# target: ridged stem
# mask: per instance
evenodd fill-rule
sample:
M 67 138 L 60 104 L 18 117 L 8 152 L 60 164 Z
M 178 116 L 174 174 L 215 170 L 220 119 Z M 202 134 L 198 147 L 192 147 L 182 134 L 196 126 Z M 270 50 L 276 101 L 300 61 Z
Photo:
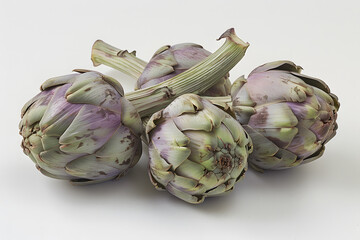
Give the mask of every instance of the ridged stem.
M 150 115 L 166 106 L 177 97 L 183 94 L 190 93 L 198 94 L 205 91 L 214 85 L 217 81 L 228 73 L 243 57 L 249 44 L 244 42 L 235 35 L 234 29 L 230 29 L 221 35 L 219 39 L 226 38 L 225 43 L 215 52 L 202 61 L 186 71 L 173 77 L 163 82 L 153 86 L 125 94 L 126 98 L 135 106 L 142 117 Z
M 136 79 L 138 79 L 143 71 L 147 63 L 140 59 L 135 56 L 135 51 L 130 53 L 126 50 L 121 50 L 115 47 L 108 44 L 101 40 L 98 40 L 93 44 L 91 58 L 94 66 L 98 66 L 103 64 L 118 70 Z

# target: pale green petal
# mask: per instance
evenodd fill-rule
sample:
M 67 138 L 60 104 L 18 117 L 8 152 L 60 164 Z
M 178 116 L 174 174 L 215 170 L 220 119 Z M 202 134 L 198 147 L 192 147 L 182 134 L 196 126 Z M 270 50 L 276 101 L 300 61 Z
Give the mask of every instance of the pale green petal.
M 38 166 L 40 172 L 44 175 L 48 177 L 50 177 L 56 179 L 67 180 L 71 180 L 75 178 L 76 177 L 68 175 L 65 171 L 65 169 L 61 168 L 62 169 L 57 169 L 51 168 L 53 169 L 47 169 L 50 171 L 45 170 L 45 169 Z M 57 170 L 59 171 L 56 171 Z
M 207 172 L 207 173 L 202 176 L 202 177 L 199 181 L 199 183 L 207 187 L 207 189 L 211 189 L 215 187 L 218 183 L 218 179 L 217 178 L 213 172 Z
M 234 140 L 233 136 L 228 129 L 224 124 L 223 124 L 216 128 L 214 130 L 214 136 L 216 136 L 218 140 L 218 144 L 216 145 L 222 149 L 229 151 L 229 152 L 234 149 L 237 144 Z
M 251 73 L 262 72 L 274 70 L 289 71 L 289 72 L 300 73 L 300 72 L 302 68 L 294 63 L 290 61 L 273 61 L 275 62 L 270 62 L 262 65 L 254 69 Z
M 68 174 L 74 176 L 81 178 L 90 179 L 97 179 L 113 177 L 114 179 L 118 174 L 119 176 L 119 172 L 117 168 L 114 168 L 105 164 L 106 160 L 105 161 L 101 158 L 98 158 L 94 155 L 86 155 L 70 162 L 65 166 L 65 169 Z
M 224 184 L 220 184 L 220 185 L 206 193 L 207 196 L 215 196 L 221 194 L 223 194 L 226 190 L 226 185 Z
M 173 169 L 176 169 L 181 163 L 187 159 L 190 154 L 190 150 L 186 146 L 189 142 L 189 138 L 184 135 L 175 125 L 170 119 L 162 123 L 155 129 L 150 133 L 150 139 L 154 146 L 159 152 L 162 158 L 164 158 L 168 163 L 172 165 Z M 161 129 L 167 129 L 166 133 L 162 132 L 161 133 Z
M 251 116 L 256 113 L 256 112 L 255 108 L 246 106 L 234 105 L 233 104 L 232 109 L 235 113 L 237 121 L 241 124 L 248 124 L 249 121 Z
M 75 73 L 73 74 L 71 74 L 57 77 L 51 78 L 45 81 L 41 86 L 41 90 L 45 90 L 51 87 L 53 87 L 69 83 L 72 83 L 77 79 L 75 78 L 81 74 Z
M 179 116 L 174 119 L 173 120 L 177 127 L 183 131 L 190 130 L 202 130 L 208 132 L 210 132 L 213 128 L 213 124 L 212 122 L 203 111 L 202 111 L 195 114 L 188 114 Z
M 44 170 L 45 171 L 40 171 L 44 174 L 47 173 L 56 176 L 56 178 L 65 179 L 70 179 L 74 178 L 74 177 L 66 173 L 64 166 L 60 167 L 55 167 L 42 160 L 39 155 L 38 155 L 31 153 L 36 162 L 38 168 L 40 168 Z
M 254 155 L 250 155 L 248 160 L 252 167 L 254 165 L 257 167 L 261 169 L 270 169 L 277 165 L 281 162 L 281 158 L 274 156 L 259 156 L 252 154 Z
M 247 158 L 245 161 L 245 159 L 243 160 L 241 162 L 241 160 L 236 163 L 237 166 L 233 168 L 231 172 L 230 173 L 231 178 L 235 179 L 235 180 L 240 176 L 242 172 L 248 170 L 246 169 L 247 165 Z M 246 156 L 245 156 L 246 158 L 248 157 Z
M 286 148 L 292 141 L 295 136 L 298 132 L 298 128 L 294 127 L 292 128 L 259 128 L 253 129 L 256 131 L 266 137 L 280 148 Z
M 127 168 L 130 164 L 132 166 L 137 163 L 139 159 L 141 154 L 142 146 L 141 140 L 139 136 L 135 135 L 125 126 L 120 126 L 117 130 L 107 142 L 97 151 L 96 151 L 95 155 L 102 158 L 107 157 L 115 160 L 108 163 L 107 164 L 115 168 L 122 169 L 126 166 Z
M 205 186 L 201 184 L 196 180 L 185 177 L 180 176 L 175 174 L 175 176 L 173 180 L 168 184 L 171 185 L 178 189 L 188 193 L 190 193 L 193 195 L 203 194 L 206 190 L 206 186 Z
M 190 139 L 190 143 L 188 145 L 189 150 L 190 148 L 191 154 L 187 157 L 192 161 L 200 163 L 208 159 L 213 156 L 213 152 L 217 147 L 217 140 L 214 134 L 202 131 L 184 131 L 183 134 L 184 134 Z
M 102 107 L 115 112 L 120 113 L 122 110 L 120 100 L 122 96 L 109 84 L 106 84 L 101 75 L 93 72 L 88 72 L 78 76 L 77 79 L 72 86 L 68 89 L 66 93 L 66 97 L 67 101 L 71 103 L 84 104 L 89 104 Z
M 58 148 L 54 149 L 52 149 L 50 150 L 41 152 L 40 155 L 42 161 L 48 165 L 46 166 L 58 168 L 63 168 L 70 162 L 86 154 L 68 154 L 63 152 Z
M 125 98 L 121 98 L 120 100 L 122 112 L 121 110 L 121 120 L 124 125 L 128 127 L 135 133 L 139 135 L 143 134 L 143 126 L 140 115 L 138 113 L 135 107 Z
M 105 111 L 101 108 L 88 105 L 84 105 L 79 112 L 71 124 L 62 135 L 59 140 L 59 141 L 62 146 L 60 147 L 62 151 L 69 153 L 85 153 L 92 154 L 104 144 L 112 135 L 120 124 L 120 117 L 110 112 Z
M 321 157 L 323 154 L 325 150 L 325 146 L 323 144 L 322 147 L 317 151 L 310 156 L 304 159 L 303 161 L 304 163 L 308 163 L 317 159 Z
M 251 138 L 254 144 L 254 150 L 252 154 L 253 156 L 257 156 L 255 158 L 275 155 L 278 152 L 279 148 L 274 143 L 266 138 L 261 134 L 256 131 L 249 126 L 244 126 L 246 131 L 247 131 Z
M 22 120 L 24 125 L 30 126 L 37 122 L 39 122 L 43 116 L 47 108 L 47 106 L 45 105 L 40 105 L 42 106 L 38 106 L 31 108 L 31 110 L 26 112 L 23 117 Z
M 43 147 L 41 139 L 41 136 L 33 134 L 29 136 L 28 139 L 30 145 L 30 149 L 34 154 L 38 154 L 44 150 Z
M 156 169 L 150 169 L 149 171 L 154 180 L 155 180 L 163 186 L 167 186 L 169 182 L 173 180 L 175 176 L 173 172 L 168 171 L 164 171 Z M 154 187 L 155 185 L 153 181 Z M 157 187 L 159 187 L 158 185 Z
M 163 111 L 163 117 L 166 118 L 170 118 L 179 116 L 183 114 L 184 113 L 194 113 L 204 109 L 204 107 L 199 96 L 192 94 L 185 94 L 172 101 Z
M 239 91 L 247 81 L 246 80 L 244 76 L 243 75 L 241 76 L 234 81 L 231 87 L 231 96 L 234 101 L 234 97 L 235 98 Z
M 216 160 L 214 156 L 212 156 L 212 157 L 206 160 L 207 161 L 202 161 L 201 164 L 203 166 L 209 171 L 214 171 L 216 169 L 217 165 Z
M 301 159 L 299 162 L 298 156 L 288 151 L 283 149 L 279 149 L 278 153 L 276 155 L 280 160 L 279 164 L 278 164 L 272 167 L 280 168 L 278 169 L 292 167 L 299 165 L 302 161 Z
M 44 150 L 57 149 L 59 148 L 59 139 L 58 137 L 54 137 L 46 135 L 43 135 L 41 139 L 43 147 Z
M 178 189 L 174 186 L 172 185 L 168 185 L 166 188 L 168 192 L 181 199 L 189 203 L 196 204 L 204 202 L 205 196 L 201 195 L 198 195 L 194 196 L 188 193 L 182 191 Z
M 151 170 L 155 169 L 161 171 L 168 171 L 171 167 L 172 165 L 166 161 L 166 160 L 161 157 L 159 151 L 156 147 L 152 142 L 150 142 L 149 147 L 149 159 L 150 157 L 149 166 Z
M 249 93 L 246 87 L 246 85 L 244 85 L 246 82 L 246 80 L 242 78 L 240 78 L 240 79 L 234 82 L 233 87 L 238 87 L 237 92 L 236 90 L 232 90 L 232 97 L 233 105 L 235 106 L 254 107 L 256 104 L 251 98 Z
M 286 149 L 296 154 L 301 158 L 307 157 L 318 150 L 322 145 L 320 141 L 318 141 L 316 136 L 313 132 L 308 129 L 303 127 L 304 126 L 300 126 L 298 127 L 299 131 L 298 134 L 297 134 L 292 142 Z
M 201 165 L 192 161 L 188 160 L 185 160 L 175 171 L 177 175 L 193 179 L 199 180 L 203 177 L 205 170 L 205 168 Z

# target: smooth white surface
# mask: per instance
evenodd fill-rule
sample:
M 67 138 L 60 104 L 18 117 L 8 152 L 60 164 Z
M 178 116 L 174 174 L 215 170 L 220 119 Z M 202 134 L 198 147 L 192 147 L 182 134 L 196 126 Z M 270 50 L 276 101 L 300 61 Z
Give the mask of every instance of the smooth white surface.
M 0 239 L 203 239 L 360 239 L 360 185 L 359 126 L 360 6 L 358 1 L 129 1 L 63 1 L 58 2 L 42 1 L 2 1 L 0 11 L 1 116 L 0 207 Z M 38 172 L 31 160 L 24 155 L 20 147 L 21 138 L 18 134 L 18 123 L 20 119 L 20 110 L 24 103 L 38 92 L 40 84 L 50 77 L 68 74 L 75 68 L 95 69 L 117 77 L 127 91 L 132 90 L 133 82 L 106 67 L 93 68 L 90 59 L 90 50 L 94 40 L 101 39 L 122 49 L 137 50 L 138 56 L 146 60 L 162 45 L 196 41 L 210 51 L 215 51 L 223 42 L 215 42 L 216 38 L 229 27 L 234 27 L 238 36 L 251 44 L 245 57 L 231 72 L 232 80 L 243 74 L 247 75 L 255 67 L 269 61 L 284 59 L 292 60 L 304 68 L 303 73 L 324 79 L 341 102 L 338 121 L 339 127 L 337 136 L 327 144 L 327 149 L 323 157 L 315 162 L 292 170 L 259 174 L 249 170 L 244 180 L 238 183 L 234 191 L 226 196 L 207 199 L 204 204 L 195 206 L 184 203 L 167 193 L 156 191 L 149 182 L 146 170 L 146 156 L 120 181 L 84 187 L 75 187 L 66 182 L 47 178 Z

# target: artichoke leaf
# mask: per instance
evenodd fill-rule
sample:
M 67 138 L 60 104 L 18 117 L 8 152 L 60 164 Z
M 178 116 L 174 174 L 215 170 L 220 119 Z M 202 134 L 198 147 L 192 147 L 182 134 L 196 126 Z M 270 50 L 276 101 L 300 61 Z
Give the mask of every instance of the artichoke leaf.
M 69 87 L 69 85 L 65 85 L 56 89 L 56 90 L 48 105 L 48 106 L 39 124 L 41 129 L 44 134 L 58 136 L 62 134 L 72 122 L 76 115 L 83 106 L 79 104 L 72 104 L 66 101 L 64 97 L 66 91 Z
M 206 173 L 200 178 L 199 183 L 205 186 L 209 189 L 211 189 L 217 186 L 218 184 L 218 180 L 216 176 L 213 172 L 210 171 Z
M 183 191 L 178 189 L 174 186 L 170 184 L 166 186 L 166 190 L 170 193 L 179 198 L 189 203 L 196 204 L 201 203 L 204 201 L 205 197 L 204 195 L 195 195 L 195 196 Z
M 198 181 L 202 178 L 206 169 L 201 165 L 192 161 L 188 160 L 186 160 L 178 167 L 177 167 L 175 172 L 177 175 L 189 178 L 194 179 Z
M 206 193 L 207 196 L 214 196 L 224 193 L 226 190 L 226 186 L 225 184 L 221 184 L 216 187 L 207 192 Z
M 62 146 L 60 147 L 62 151 L 69 153 L 93 153 L 107 142 L 112 135 L 120 124 L 120 116 L 96 106 L 84 105 L 70 125 L 66 130 L 60 137 L 59 142 Z
M 152 176 L 153 180 L 155 180 L 163 186 L 167 186 L 169 182 L 173 180 L 175 176 L 175 174 L 173 172 L 160 170 L 153 168 L 155 169 L 150 169 L 150 175 Z
M 294 127 L 292 128 L 255 128 L 256 131 L 266 137 L 280 148 L 286 148 L 292 141 L 298 132 L 298 128 Z
M 168 185 L 174 186 L 176 188 L 185 192 L 193 195 L 202 194 L 206 191 L 206 186 L 200 184 L 198 180 L 196 180 L 189 178 L 177 175 L 176 173 L 172 181 L 170 181 Z
M 190 142 L 187 147 L 188 147 L 191 153 L 188 157 L 188 159 L 192 160 L 192 161 L 200 163 L 212 157 L 214 153 L 215 150 L 217 149 L 218 145 L 217 139 L 213 132 L 195 131 L 184 131 L 183 134 L 185 134 L 190 140 Z
M 110 178 L 114 178 L 119 174 L 119 170 L 117 168 L 113 168 L 113 167 L 106 164 L 103 158 L 98 158 L 94 155 L 85 155 L 85 156 L 78 158 L 77 159 L 70 162 L 65 166 L 65 170 L 68 174 L 81 178 L 91 179 Z
M 310 130 L 300 125 L 301 126 L 298 126 L 299 131 L 298 132 L 291 143 L 286 149 L 298 155 L 299 158 L 305 158 L 309 156 L 315 152 L 320 148 L 322 147 L 321 142 L 318 141 L 316 135 Z
M 275 103 L 277 104 L 263 105 L 256 109 L 256 113 L 251 116 L 248 125 L 254 128 L 289 128 L 294 127 L 298 124 L 298 120 L 287 103 Z
M 74 74 L 70 74 L 62 76 L 51 78 L 45 81 L 41 86 L 41 90 L 43 91 L 49 89 L 49 88 L 62 85 L 72 83 L 77 80 L 75 78 L 81 74 L 75 73 Z
M 89 104 L 99 106 L 105 108 L 114 112 L 120 113 L 121 111 L 120 99 L 123 96 L 119 94 L 115 88 L 108 84 L 103 80 L 102 76 L 93 72 L 89 72 L 80 75 L 74 83 L 66 92 L 66 98 L 68 102 L 78 104 Z
M 40 157 L 42 161 L 43 162 L 47 164 L 48 166 L 58 168 L 62 168 L 68 163 L 76 159 L 85 155 L 87 154 L 68 154 L 64 152 L 62 152 L 57 146 L 57 148 L 44 151 L 40 153 Z
M 302 69 L 301 67 L 290 61 L 276 61 L 268 63 L 267 63 L 260 66 L 254 69 L 250 74 L 251 74 L 259 72 L 264 72 L 274 70 L 278 70 L 291 72 L 300 73 L 300 72 Z
M 172 118 L 177 117 L 185 113 L 194 113 L 204 109 L 203 103 L 201 102 L 199 97 L 198 95 L 190 94 L 188 95 L 186 94 L 187 97 L 177 98 L 177 101 L 174 101 L 169 104 L 163 111 L 163 117 L 166 118 Z
M 274 156 L 277 153 L 279 149 L 276 145 L 254 129 L 247 125 L 243 126 L 250 136 L 253 142 L 258 144 L 254 144 L 253 152 L 252 154 L 258 157 Z

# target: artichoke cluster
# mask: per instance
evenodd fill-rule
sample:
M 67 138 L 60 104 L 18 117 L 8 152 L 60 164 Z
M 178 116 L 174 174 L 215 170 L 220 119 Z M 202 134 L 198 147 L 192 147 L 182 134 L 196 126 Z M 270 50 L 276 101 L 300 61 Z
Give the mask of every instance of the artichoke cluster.
M 237 37 L 233 29 L 228 29 L 220 38 L 226 38 L 225 42 L 215 53 L 210 53 L 198 44 L 186 43 L 165 46 L 156 51 L 148 63 L 136 57 L 135 52 L 123 51 L 100 40 L 94 42 L 91 59 L 95 66 L 105 64 L 134 78 L 136 84 L 134 92 L 125 93 L 117 80 L 94 71 L 78 70 L 72 74 L 49 79 L 41 85 L 41 92 L 26 103 L 21 111 L 20 131 L 23 151 L 44 175 L 54 178 L 67 180 L 80 185 L 98 183 L 121 177 L 138 162 L 143 151 L 142 140 L 146 143 L 149 155 L 148 170 L 150 180 L 156 189 L 165 190 L 186 202 L 195 204 L 203 202 L 206 197 L 221 195 L 233 189 L 236 182 L 242 179 L 249 166 L 258 171 L 287 169 L 312 161 L 322 156 L 327 142 L 335 136 L 337 128 L 336 120 L 339 103 L 337 98 L 322 80 L 301 74 L 302 68 L 290 61 L 275 61 L 258 67 L 246 77 L 241 76 L 231 84 L 229 72 L 243 57 L 249 45 Z

